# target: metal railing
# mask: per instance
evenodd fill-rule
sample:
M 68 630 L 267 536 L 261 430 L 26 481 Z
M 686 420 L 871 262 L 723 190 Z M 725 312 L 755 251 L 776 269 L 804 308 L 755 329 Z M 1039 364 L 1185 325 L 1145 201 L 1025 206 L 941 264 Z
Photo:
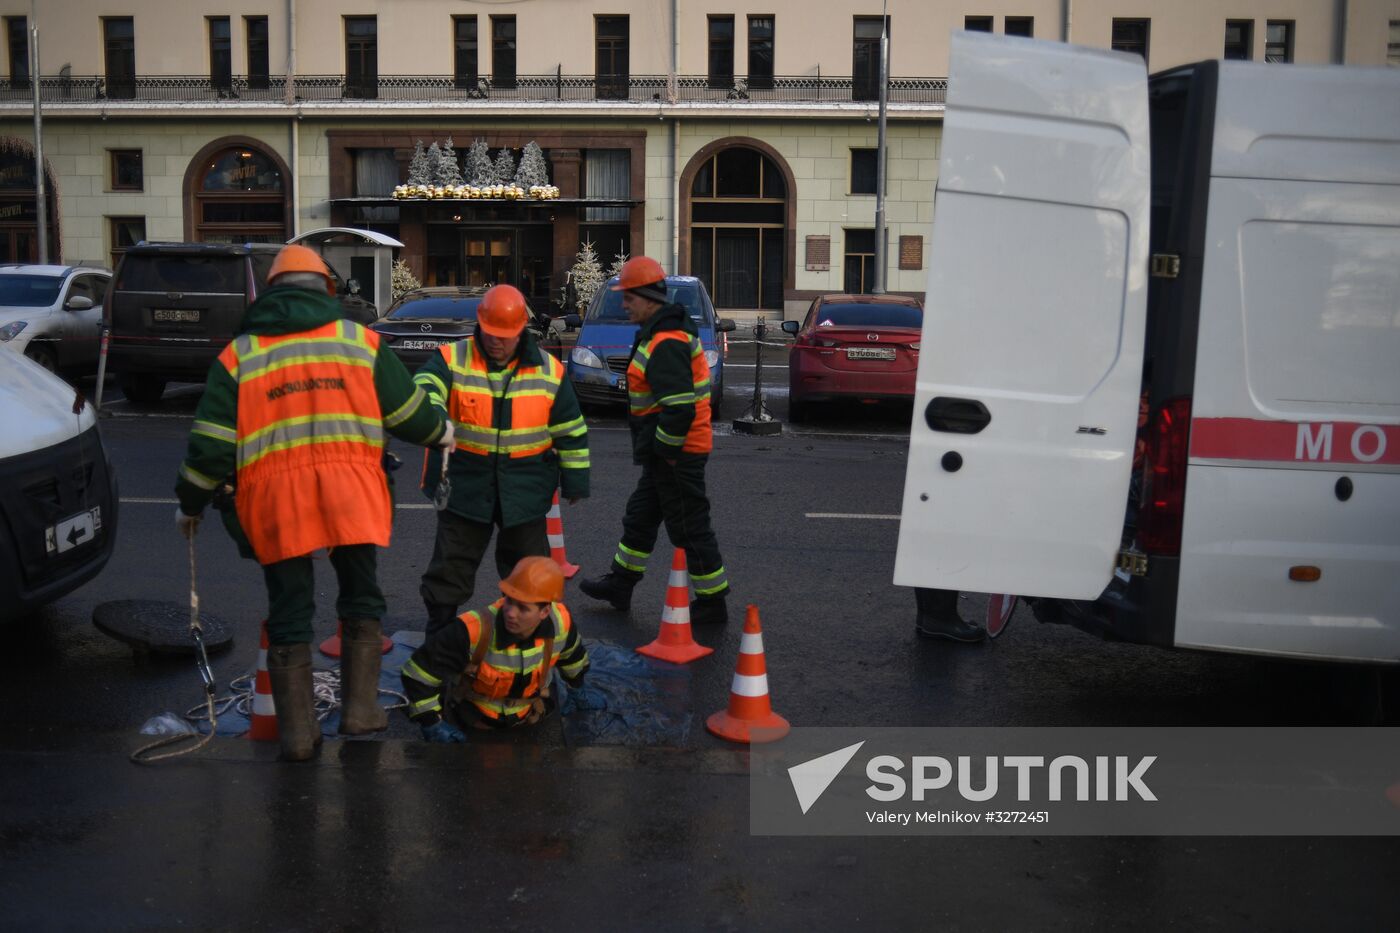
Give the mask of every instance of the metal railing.
M 879 84 L 862 78 L 820 76 L 778 76 L 768 79 L 715 80 L 705 76 L 640 75 L 624 76 L 568 75 L 558 72 L 542 75 L 519 75 L 505 82 L 484 75 L 473 80 L 440 75 L 415 76 L 383 75 L 373 79 L 353 79 L 343 75 L 305 75 L 294 78 L 294 98 L 299 101 L 380 100 L 399 102 L 500 101 L 562 102 L 609 101 L 641 103 L 698 102 L 755 104 L 876 102 Z M 285 98 L 286 77 L 275 75 L 262 79 L 237 76 L 218 82 L 207 76 L 141 76 L 111 79 L 105 76 L 45 76 L 40 79 L 41 100 L 47 103 L 125 101 L 217 102 L 222 101 L 280 102 Z M 947 78 L 891 78 L 888 98 L 893 103 L 942 104 L 946 101 Z M 0 79 L 0 101 L 31 102 L 31 82 Z

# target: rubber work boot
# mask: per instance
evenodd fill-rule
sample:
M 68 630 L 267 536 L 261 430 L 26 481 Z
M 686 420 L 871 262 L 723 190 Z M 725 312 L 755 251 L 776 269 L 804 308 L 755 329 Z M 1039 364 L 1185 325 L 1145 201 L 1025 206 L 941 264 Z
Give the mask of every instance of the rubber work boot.
M 313 757 L 322 740 L 319 725 L 315 715 L 310 644 L 273 645 L 268 649 L 267 660 L 281 748 L 281 759 L 288 761 L 304 761 Z
M 425 633 L 430 634 L 453 623 L 458 618 L 457 607 L 452 605 L 425 602 L 427 617 Z
M 722 624 L 728 622 L 727 603 L 725 595 L 697 598 L 690 603 L 689 612 L 691 623 L 700 625 L 711 624 Z
M 958 613 L 958 591 L 921 588 L 915 588 L 917 610 L 916 633 L 922 637 L 940 638 L 969 643 L 982 641 L 986 636 L 985 628 L 963 620 Z
M 627 611 L 630 607 L 633 590 L 641 578 L 621 574 L 613 570 L 602 576 L 581 581 L 580 586 L 581 591 L 592 598 L 608 602 L 619 611 Z
M 339 730 L 340 734 L 361 735 L 385 730 L 388 724 L 387 713 L 379 704 L 378 695 L 382 650 L 380 620 L 370 619 L 346 619 L 342 627 L 341 687 L 341 716 Z

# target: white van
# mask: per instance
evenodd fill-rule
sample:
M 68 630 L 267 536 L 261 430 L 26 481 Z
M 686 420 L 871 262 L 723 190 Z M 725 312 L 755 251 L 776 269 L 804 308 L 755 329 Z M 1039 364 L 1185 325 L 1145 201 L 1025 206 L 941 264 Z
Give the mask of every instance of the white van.
M 70 592 L 100 573 L 111 555 L 116 534 L 118 496 L 115 476 L 100 435 L 95 411 L 80 392 L 22 353 L 0 348 L 0 622 L 18 618 Z
M 1147 78 L 1141 58 L 1050 43 L 961 33 L 954 37 L 931 247 L 926 310 L 895 578 L 900 585 L 1040 596 L 1037 612 L 1121 639 L 1160 645 L 1344 661 L 1400 663 L 1400 70 L 1204 62 Z M 1135 472 L 1138 402 L 1144 391 L 1149 405 L 1144 465 Z

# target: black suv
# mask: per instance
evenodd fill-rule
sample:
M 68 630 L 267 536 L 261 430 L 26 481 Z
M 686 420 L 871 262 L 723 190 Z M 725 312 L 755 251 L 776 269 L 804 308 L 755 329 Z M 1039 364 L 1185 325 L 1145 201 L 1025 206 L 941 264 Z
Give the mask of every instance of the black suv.
M 248 305 L 267 287 L 267 275 L 282 244 L 142 243 L 130 248 L 122 258 L 104 306 L 104 321 L 110 330 L 109 367 L 119 375 L 121 388 L 130 400 L 146 403 L 159 401 L 168 380 L 203 382 L 211 363 L 234 336 Z M 331 270 L 346 318 L 366 325 L 377 319 L 374 304 L 359 297 L 356 281 L 344 281 Z

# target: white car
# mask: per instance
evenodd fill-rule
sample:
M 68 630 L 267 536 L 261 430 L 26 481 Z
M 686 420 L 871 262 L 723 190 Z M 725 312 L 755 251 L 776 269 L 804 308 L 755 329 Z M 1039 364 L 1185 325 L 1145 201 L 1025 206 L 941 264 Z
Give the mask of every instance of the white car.
M 64 595 L 96 576 L 110 558 L 116 536 L 118 495 L 115 474 L 102 441 L 94 409 L 77 390 L 23 355 L 0 350 L 0 622 L 20 617 Z
M 4 264 L 0 266 L 0 346 L 23 353 L 51 371 L 74 375 L 96 373 L 104 298 L 112 273 L 105 268 L 69 265 Z

